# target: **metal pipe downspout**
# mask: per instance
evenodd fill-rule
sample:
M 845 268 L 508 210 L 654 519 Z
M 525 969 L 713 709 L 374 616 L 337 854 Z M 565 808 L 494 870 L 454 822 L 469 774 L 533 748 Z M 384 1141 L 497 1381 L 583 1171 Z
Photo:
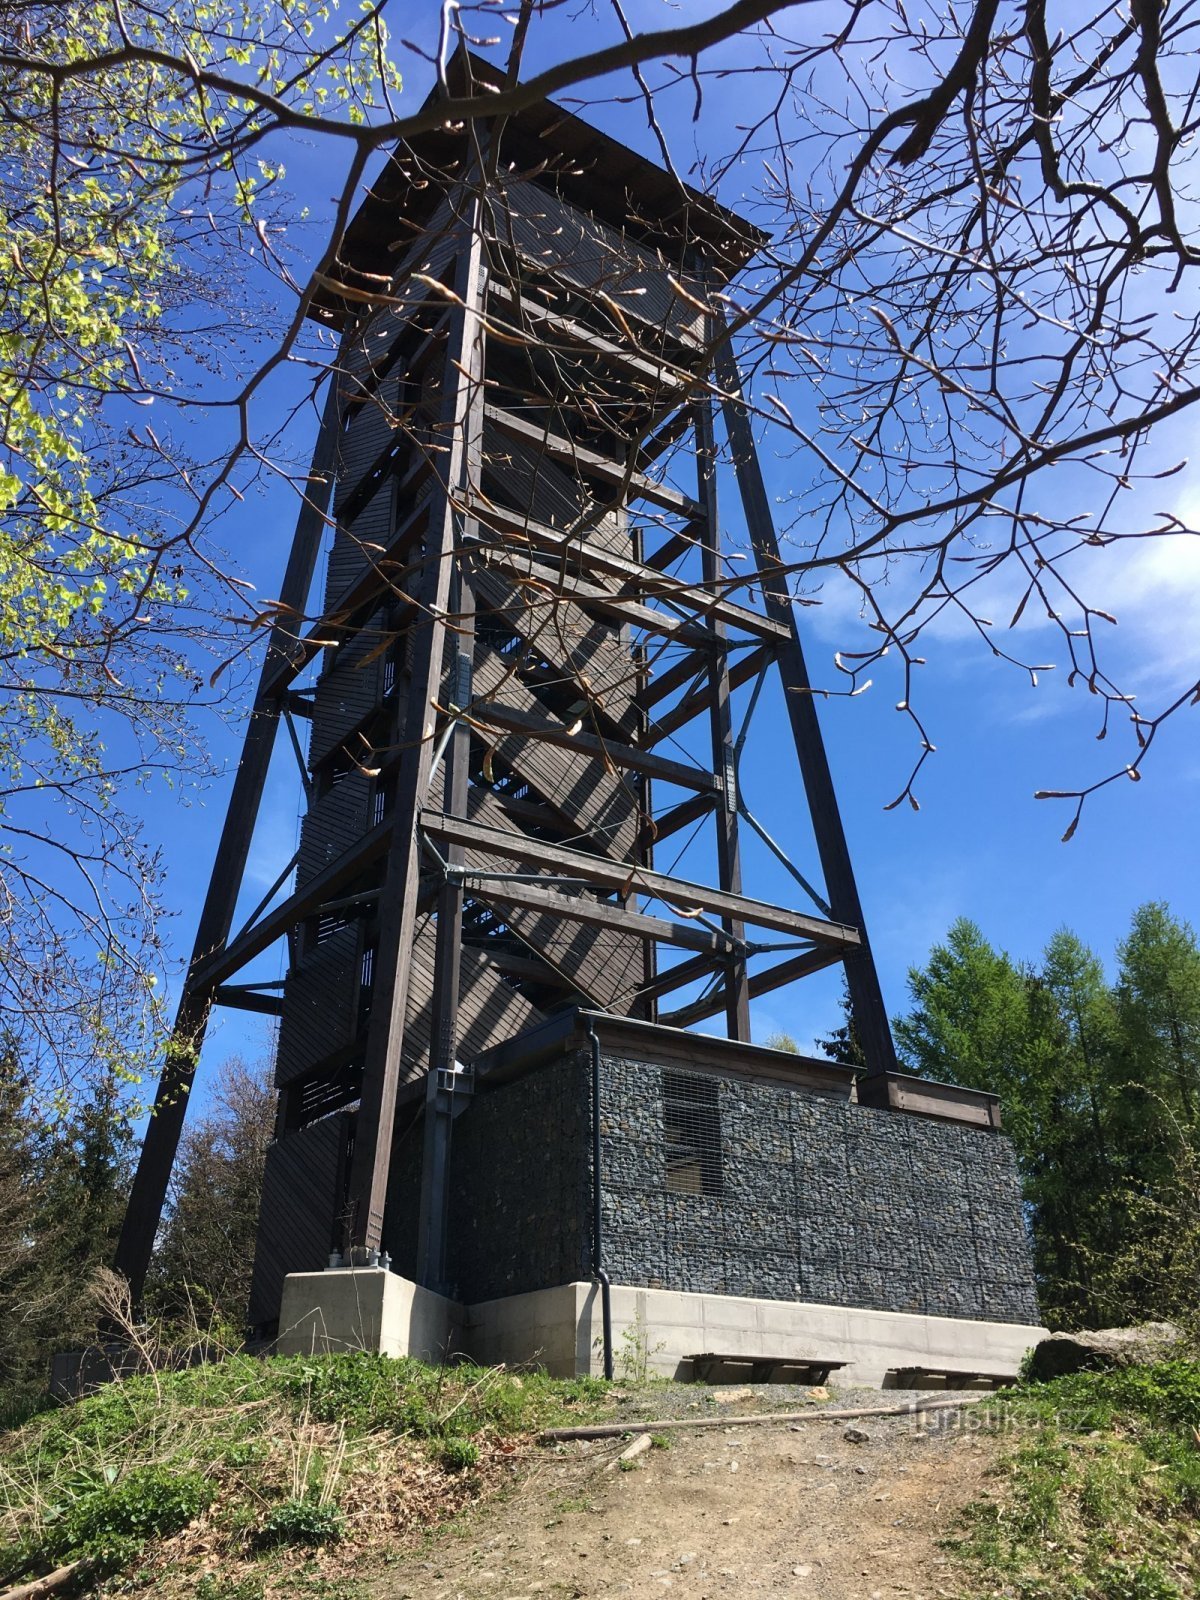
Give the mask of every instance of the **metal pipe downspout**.
M 592 1273 L 601 1290 L 603 1358 L 605 1379 L 612 1380 L 614 1375 L 611 1307 L 611 1281 L 603 1263 L 603 1237 L 601 1155 L 601 1115 L 600 1098 L 601 1076 L 601 1049 L 593 1018 L 589 1017 L 586 1029 L 591 1052 L 592 1106 L 593 1225 L 592 1230 Z

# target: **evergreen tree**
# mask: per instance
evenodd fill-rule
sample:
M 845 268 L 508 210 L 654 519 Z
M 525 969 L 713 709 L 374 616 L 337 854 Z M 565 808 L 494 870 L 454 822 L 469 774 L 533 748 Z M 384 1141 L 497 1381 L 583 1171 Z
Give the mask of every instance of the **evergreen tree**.
M 994 950 L 975 923 L 959 918 L 949 930 L 946 944 L 934 947 L 927 966 L 908 974 L 914 1010 L 895 1024 L 898 1046 L 907 1065 L 920 1075 L 1000 1094 L 1006 1129 L 1014 1143 L 1030 1213 L 1036 1264 L 1043 1291 L 1043 1311 L 1070 1321 L 1086 1299 L 1086 1257 L 1079 1249 L 1079 1239 L 1086 1231 L 1090 1205 L 1081 1172 L 1089 1164 L 1080 1151 L 1081 1110 L 1070 1072 L 1062 1070 L 1068 1042 L 1055 991 L 1039 975 L 1020 969 L 1005 953 Z
M 1109 1098 L 1120 1169 L 1119 1203 L 1124 1224 L 1102 1266 L 1103 1304 L 1113 1321 L 1152 1313 L 1186 1319 L 1200 1317 L 1200 1215 L 1197 1211 L 1197 1171 L 1200 1166 L 1200 952 L 1191 926 L 1173 917 L 1165 905 L 1154 901 L 1139 908 L 1118 951 L 1119 970 L 1113 998 L 1118 1032 L 1110 1066 Z
M 1026 1061 L 1030 1024 L 1029 990 L 1026 978 L 1004 953 L 994 950 L 975 923 L 963 917 L 951 924 L 945 944 L 933 947 L 926 968 L 909 970 L 909 988 L 916 1009 L 895 1023 L 898 1050 L 909 1069 L 923 1076 L 1002 1094 L 1010 1117 L 1020 1125 L 1029 1115 Z
M 168 1200 L 168 1211 L 153 1270 L 152 1295 L 167 1316 L 224 1324 L 232 1333 L 242 1328 L 247 1310 L 264 1161 L 274 1122 L 275 1096 L 268 1070 L 232 1058 L 224 1064 L 214 1085 L 211 1109 L 185 1131 Z
M 8 1404 L 25 1386 L 37 1360 L 40 1333 L 37 1236 L 35 1223 L 39 1194 L 36 1166 L 34 1129 L 27 1112 L 26 1089 L 14 1049 L 0 1051 L 0 1393 Z
M 989 945 L 976 925 L 961 919 L 908 981 L 915 1008 L 895 1025 L 897 1040 L 907 1065 L 919 1074 L 1000 1093 L 1007 1131 L 1014 1141 L 1030 1216 L 1044 1314 L 1053 1322 L 1095 1324 L 1200 1313 L 1200 1220 L 1195 1216 L 1200 1147 L 1195 1111 L 1200 1102 L 1200 950 L 1191 929 L 1158 903 L 1140 908 L 1120 949 L 1118 984 L 1109 986 L 1098 957 L 1067 929 L 1053 935 L 1037 970 L 1022 969 Z
M 94 1269 L 109 1264 L 122 1217 L 131 1169 L 131 1138 L 118 1074 L 104 1074 L 85 1099 L 76 1099 L 64 1114 L 48 1122 L 40 1114 L 14 1048 L 0 1054 L 0 1408 L 17 1415 L 25 1397 L 44 1390 L 54 1352 L 86 1343 L 95 1333 L 95 1313 L 88 1291 Z
M 42 1259 L 52 1263 L 55 1275 L 75 1285 L 75 1293 L 82 1296 L 95 1267 L 110 1264 L 120 1229 L 132 1174 L 133 1137 L 123 1101 L 123 1089 L 115 1074 L 107 1074 L 96 1083 L 87 1098 L 74 1103 L 64 1119 L 42 1130 L 39 1141 L 40 1194 L 36 1219 Z
M 1130 933 L 1117 952 L 1120 965 L 1116 994 L 1122 1035 L 1124 1076 L 1161 1095 L 1189 1127 L 1195 1124 L 1200 1103 L 1200 949 L 1191 926 L 1172 917 L 1166 905 L 1154 901 L 1141 907 L 1134 915 Z
M 843 975 L 842 995 L 840 1002 L 844 1021 L 827 1036 L 816 1041 L 823 1054 L 830 1060 L 863 1071 L 867 1069 L 867 1062 L 856 1031 L 848 985 Z

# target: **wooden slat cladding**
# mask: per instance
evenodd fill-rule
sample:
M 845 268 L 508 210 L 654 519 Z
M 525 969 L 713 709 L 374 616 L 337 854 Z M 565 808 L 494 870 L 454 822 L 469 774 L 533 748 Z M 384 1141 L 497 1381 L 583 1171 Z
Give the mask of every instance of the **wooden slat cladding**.
M 400 404 L 400 378 L 393 373 L 382 380 L 377 390 L 366 397 L 353 411 L 339 441 L 338 475 L 334 495 L 334 512 L 339 515 L 365 474 L 391 442 L 402 420 Z
M 588 541 L 603 549 L 626 556 L 632 552 L 625 508 L 600 512 L 589 487 L 527 441 L 506 436 L 493 422 L 484 422 L 484 483 L 487 492 L 500 504 L 558 530 L 573 528 L 586 513 Z
M 407 566 L 403 555 L 395 551 L 388 555 L 394 536 L 420 506 L 433 498 L 437 487 L 431 476 L 426 476 L 414 487 L 404 487 L 396 478 L 387 475 L 363 510 L 346 526 L 338 529 L 330 556 L 325 593 L 325 613 L 340 622 L 346 614 L 356 609 L 352 588 L 369 576 L 375 595 L 397 593 L 392 583 L 396 572 Z M 371 596 L 370 585 L 364 592 Z
M 363 772 L 352 770 L 312 804 L 302 822 L 297 867 L 297 881 L 302 884 L 313 878 L 366 832 L 369 822 L 368 810 L 371 798 L 371 781 Z
M 394 480 L 387 480 L 351 526 L 337 528 L 328 559 L 323 607 L 326 614 L 334 611 L 342 595 L 368 568 L 371 552 L 365 547 L 372 545 L 386 546 L 394 525 Z
M 338 1113 L 270 1146 L 266 1155 L 248 1319 L 251 1325 L 268 1324 L 278 1316 L 284 1279 L 289 1273 L 320 1270 L 326 1266 L 333 1239 L 350 1117 Z
M 423 301 L 431 299 L 437 304 L 445 302 L 426 284 L 412 279 L 415 273 L 440 280 L 444 276 L 461 240 L 456 195 L 451 195 L 439 205 L 422 235 L 403 256 L 389 290 L 390 303 L 374 313 L 352 339 L 348 350 L 342 359 L 342 368 L 352 382 L 345 382 L 346 393 L 352 396 L 373 383 L 388 366 L 393 346 L 410 324 L 415 307 Z
M 382 700 L 384 641 L 383 612 L 377 612 L 362 629 L 334 651 L 332 667 L 318 679 L 314 695 L 309 764 L 314 769 L 323 761 L 376 710 Z
M 360 930 L 357 923 L 350 923 L 303 956 L 286 978 L 276 1060 L 276 1082 L 281 1088 L 298 1078 L 339 1049 L 352 1042 L 357 1031 L 360 947 Z
M 636 992 L 644 980 L 644 942 L 616 933 L 550 917 L 529 910 L 515 908 L 505 917 L 508 925 L 530 949 L 571 982 L 588 1001 L 602 1008 L 628 1012 L 636 1001 Z M 506 832 L 518 833 L 518 826 L 487 790 L 473 789 L 468 797 L 468 818 Z M 528 873 L 532 868 L 518 859 L 467 850 L 466 862 L 471 867 L 484 872 L 506 871 Z
M 526 585 L 478 566 L 471 578 L 478 609 L 496 614 L 522 639 L 561 671 L 559 691 L 564 699 L 595 706 L 628 737 L 635 735 L 640 725 L 640 714 L 635 704 L 638 682 L 637 669 L 621 630 L 591 617 L 583 608 L 569 600 L 559 600 L 547 592 L 552 575 L 530 572 L 531 582 Z
M 480 952 L 465 947 L 462 952 L 458 1056 L 468 1062 L 481 1052 L 532 1027 L 544 1019 L 543 1013 L 505 983 L 499 969 Z M 431 913 L 419 918 L 413 951 L 404 1047 L 405 1081 L 410 1081 L 428 1070 L 431 1037 L 435 958 L 435 922 Z
M 703 314 L 671 290 L 669 279 L 674 276 L 697 300 L 703 293 L 701 284 L 677 264 L 655 254 L 649 248 L 572 206 L 548 190 L 528 181 L 513 181 L 506 188 L 507 212 L 496 228 L 496 239 L 512 247 L 532 266 L 561 279 L 589 297 L 607 293 L 626 319 L 661 329 L 680 342 L 699 344 L 703 335 Z M 616 317 L 606 318 L 614 331 L 621 331 Z
M 634 850 L 639 828 L 639 807 L 629 774 L 607 772 L 593 759 L 517 734 L 501 735 L 495 746 L 496 753 L 566 820 L 598 848 L 619 859 L 628 858 Z M 515 664 L 482 643 L 476 643 L 473 691 L 476 700 L 493 700 L 546 719 L 551 715 L 515 675 Z
M 335 933 L 304 958 L 287 978 L 277 1054 L 276 1081 L 281 1088 L 303 1077 L 354 1042 L 359 1031 L 360 971 L 361 956 L 359 928 L 354 923 Z M 505 982 L 500 970 L 480 952 L 464 952 L 462 988 L 460 999 L 460 1055 L 465 1061 L 543 1020 L 541 1012 Z M 406 1078 L 416 1077 L 427 1070 L 431 1037 L 436 925 L 429 913 L 420 920 L 415 945 L 405 1035 Z

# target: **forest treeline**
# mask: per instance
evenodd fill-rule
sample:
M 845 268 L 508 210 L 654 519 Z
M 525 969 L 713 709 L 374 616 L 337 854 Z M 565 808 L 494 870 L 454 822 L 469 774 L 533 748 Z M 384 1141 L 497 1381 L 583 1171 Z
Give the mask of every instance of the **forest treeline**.
M 1033 1238 L 1043 1315 L 1052 1325 L 1105 1326 L 1159 1317 L 1193 1321 L 1200 1306 L 1200 952 L 1194 931 L 1160 902 L 1139 907 L 1116 953 L 1111 982 L 1098 955 L 1066 928 L 1054 934 L 1037 964 L 1021 964 L 993 946 L 974 922 L 961 918 L 909 979 L 911 1010 L 895 1022 L 898 1049 L 909 1071 L 1000 1094 L 1004 1126 L 1016 1147 Z
M 136 1142 L 127 1111 L 128 1088 L 119 1073 L 105 1075 L 57 1117 L 40 1114 L 12 1054 L 0 1058 L 0 1420 L 15 1418 L 44 1391 L 53 1353 L 91 1343 L 97 1336 L 104 1309 L 91 1291 L 97 1269 L 111 1264 L 136 1157 Z M 231 1058 L 217 1072 L 204 1105 L 184 1133 L 147 1292 L 145 1312 L 170 1326 L 223 1347 L 240 1345 L 249 1290 L 262 1168 L 274 1121 L 275 1099 L 267 1067 Z
M 1158 902 L 1140 907 L 1116 953 L 1111 982 L 1098 955 L 1067 929 L 1054 934 L 1037 964 L 1020 963 L 992 945 L 974 922 L 960 918 L 909 977 L 910 1009 L 893 1024 L 904 1065 L 922 1076 L 998 1092 L 1020 1165 L 1044 1316 L 1053 1325 L 1107 1325 L 1163 1316 L 1193 1323 L 1200 1308 L 1200 948 L 1192 929 Z M 136 1145 L 123 1103 L 128 1090 L 119 1072 L 106 1075 L 55 1119 L 36 1112 L 15 1053 L 0 1058 L 0 1411 L 43 1388 L 50 1355 L 94 1337 L 98 1311 L 87 1290 L 94 1271 L 110 1261 L 132 1171 Z M 275 1112 L 269 1070 L 234 1059 L 224 1065 L 186 1131 L 148 1289 L 148 1310 L 169 1322 L 211 1333 L 219 1343 L 238 1343 L 248 1296 L 259 1185 Z M 852 1028 L 845 1026 L 824 1043 L 828 1055 L 860 1065 Z

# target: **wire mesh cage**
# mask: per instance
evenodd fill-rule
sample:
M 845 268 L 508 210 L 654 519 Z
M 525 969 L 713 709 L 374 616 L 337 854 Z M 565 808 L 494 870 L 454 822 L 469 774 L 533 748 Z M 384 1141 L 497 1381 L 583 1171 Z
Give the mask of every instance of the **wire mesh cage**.
M 666 1187 L 669 1192 L 712 1196 L 721 1194 L 723 1185 L 720 1102 L 721 1080 L 705 1075 L 662 1070 L 662 1084 Z

